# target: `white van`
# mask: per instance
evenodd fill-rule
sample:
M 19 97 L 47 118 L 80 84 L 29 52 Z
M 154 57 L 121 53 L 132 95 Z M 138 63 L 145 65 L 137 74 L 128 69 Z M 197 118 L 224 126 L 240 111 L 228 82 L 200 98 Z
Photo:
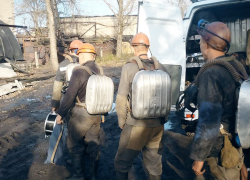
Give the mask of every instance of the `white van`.
M 200 38 L 196 30 L 199 19 L 204 19 L 211 22 L 218 21 L 225 22 L 230 29 L 232 34 L 231 39 L 231 46 L 228 53 L 239 52 L 246 52 L 247 36 L 247 30 L 250 29 L 250 0 L 192 0 L 193 4 L 191 4 L 186 13 L 183 20 L 181 14 L 179 7 L 173 7 L 167 4 L 160 4 L 144 1 L 139 2 L 138 27 L 137 32 L 143 32 L 148 35 L 151 45 L 150 44 L 151 55 L 149 52 L 149 56 L 153 55 L 163 64 L 167 67 L 171 75 L 173 84 L 172 97 L 172 105 L 174 105 L 179 95 L 180 91 L 184 91 L 185 87 L 185 82 L 188 81 L 192 82 L 195 76 L 204 62 L 198 42 Z

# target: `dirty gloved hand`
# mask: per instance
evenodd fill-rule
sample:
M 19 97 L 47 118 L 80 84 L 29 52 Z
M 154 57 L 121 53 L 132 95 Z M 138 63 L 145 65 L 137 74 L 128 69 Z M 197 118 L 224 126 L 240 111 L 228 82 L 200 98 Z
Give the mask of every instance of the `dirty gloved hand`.
M 56 118 L 56 123 L 58 124 L 62 124 L 63 123 L 62 118 L 59 114 L 58 114 Z

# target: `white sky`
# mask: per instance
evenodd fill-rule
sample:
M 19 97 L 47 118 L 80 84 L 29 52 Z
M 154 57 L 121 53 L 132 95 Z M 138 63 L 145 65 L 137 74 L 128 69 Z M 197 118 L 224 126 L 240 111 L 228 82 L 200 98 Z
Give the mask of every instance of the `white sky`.
M 103 0 L 82 0 L 81 5 L 81 7 L 80 7 L 83 11 L 83 15 L 94 16 L 111 15 L 113 15 L 112 11 L 109 8 L 105 3 Z M 115 1 L 117 0 L 113 0 Z
M 113 15 L 112 11 L 109 8 L 105 3 L 103 0 L 82 0 L 81 3 L 81 7 L 80 7 L 83 11 L 83 15 L 92 16 L 112 15 Z M 147 0 L 145 1 L 151 2 L 164 4 L 164 0 Z M 116 4 L 117 4 L 117 0 L 109 0 L 109 2 Z M 135 5 L 137 6 L 137 2 L 138 3 L 137 1 Z
M 79 11 L 80 15 L 91 16 L 98 16 L 109 15 L 113 15 L 113 13 L 109 8 L 106 3 L 102 0 L 82 0 L 78 1 L 80 2 L 77 6 L 77 7 Z M 20 16 L 21 17 L 16 17 L 16 23 L 17 25 L 21 25 L 32 26 L 31 24 L 23 24 L 22 17 Z M 144 0 L 147 1 L 151 1 L 151 2 L 164 4 L 164 0 Z M 117 0 L 107 0 L 111 3 L 115 5 L 117 5 Z M 19 2 L 19 3 L 23 0 L 14 0 L 15 2 Z M 135 5 L 136 6 L 138 6 L 138 0 Z M 137 11 L 133 13 L 137 15 Z M 16 5 L 15 8 L 18 8 Z M 60 10 L 60 7 L 59 8 Z
M 109 8 L 105 3 L 103 0 L 82 0 L 81 3 L 81 9 L 83 10 L 83 14 L 89 16 L 96 16 L 109 15 L 113 15 L 112 11 Z M 151 2 L 159 3 L 163 4 L 164 2 L 164 0 L 145 0 Z M 117 0 L 110 0 L 108 1 L 116 5 L 117 4 Z M 137 6 L 138 0 L 135 5 Z

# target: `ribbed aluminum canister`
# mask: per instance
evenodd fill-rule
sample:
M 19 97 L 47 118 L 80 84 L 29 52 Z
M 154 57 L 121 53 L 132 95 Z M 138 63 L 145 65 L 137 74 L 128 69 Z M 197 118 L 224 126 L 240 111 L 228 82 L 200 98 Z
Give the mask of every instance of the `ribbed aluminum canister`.
M 114 90 L 114 84 L 111 78 L 107 77 L 108 76 L 96 75 L 91 75 L 89 79 L 87 84 L 86 95 L 86 99 L 85 101 L 88 113 L 91 114 L 103 114 L 108 112 L 111 110 L 113 102 Z
M 161 70 L 156 70 L 152 71 L 146 70 L 141 71 L 137 72 L 133 80 L 132 85 L 132 112 L 134 117 L 139 119 L 150 118 L 155 118 L 164 117 L 168 115 L 170 111 L 171 107 L 171 79 L 168 73 Z
M 247 149 L 250 147 L 250 115 L 249 111 L 250 103 L 250 95 L 249 97 L 250 89 L 250 79 L 249 79 L 245 81 L 244 81 L 241 86 L 240 88 L 238 104 L 236 119 L 236 129 L 239 136 L 240 141 L 242 148 Z

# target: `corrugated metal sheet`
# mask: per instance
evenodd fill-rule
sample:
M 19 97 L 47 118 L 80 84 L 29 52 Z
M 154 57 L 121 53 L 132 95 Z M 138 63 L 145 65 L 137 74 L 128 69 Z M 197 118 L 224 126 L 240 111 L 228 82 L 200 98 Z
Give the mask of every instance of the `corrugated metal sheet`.
M 231 19 L 227 20 L 223 20 L 227 25 L 230 28 L 231 32 L 231 45 L 229 53 L 242 51 L 246 51 L 247 35 L 247 30 L 250 29 L 250 17 L 240 17 L 241 18 L 237 18 L 232 21 Z M 248 15 L 250 16 L 250 14 Z
M 231 32 L 231 46 L 229 52 L 229 53 L 246 51 L 247 35 L 247 30 L 250 29 L 250 2 L 249 0 L 239 1 L 234 0 L 226 2 L 221 0 L 216 3 L 216 1 L 210 1 L 212 2 L 205 5 L 206 4 L 201 4 L 196 7 L 192 7 L 196 10 L 194 16 L 196 17 L 197 14 L 201 12 L 208 12 L 215 17 L 216 17 L 216 21 L 220 21 L 226 23 L 229 28 Z M 200 19 L 205 19 L 211 22 L 215 21 L 214 20 L 210 21 L 206 16 L 202 17 L 202 15 Z M 194 22 L 195 26 L 198 23 Z M 194 21 L 194 17 L 193 17 L 192 21 Z M 192 11 L 190 10 L 189 14 Z
M 246 51 L 247 37 L 247 30 L 250 29 L 250 2 L 248 1 L 247 3 L 247 0 L 244 4 L 243 2 L 233 6 L 228 6 L 230 7 L 223 9 L 222 7 L 222 11 L 219 13 L 219 17 L 221 17 L 221 21 L 226 23 L 229 28 L 231 31 L 231 47 L 229 53 L 235 52 Z

